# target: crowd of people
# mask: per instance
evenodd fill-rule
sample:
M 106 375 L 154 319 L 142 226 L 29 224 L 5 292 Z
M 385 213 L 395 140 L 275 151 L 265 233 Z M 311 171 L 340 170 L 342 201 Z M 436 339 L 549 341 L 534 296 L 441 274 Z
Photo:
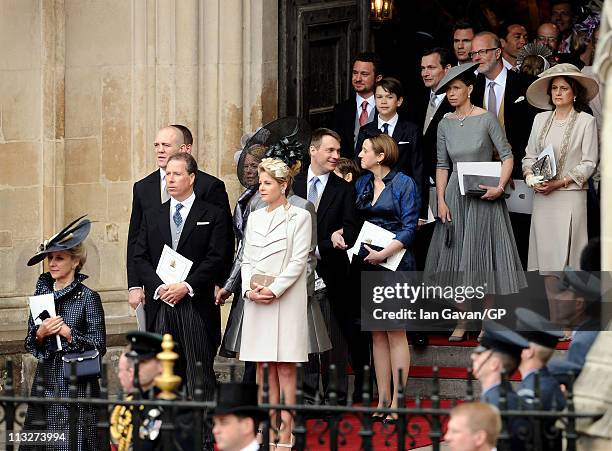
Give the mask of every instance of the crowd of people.
M 400 80 L 385 75 L 376 53 L 359 53 L 351 63 L 352 97 L 335 106 L 331 124 L 311 132 L 304 120 L 282 118 L 246 136 L 236 157 L 238 178 L 244 187 L 232 213 L 223 181 L 201 171 L 191 153 L 194 138 L 187 127 L 177 124 L 160 128 L 154 140 L 158 169 L 134 185 L 127 254 L 128 304 L 144 311 L 146 333 L 133 335 L 131 357 L 140 361 L 140 385 L 146 390 L 160 367 L 148 363 L 165 333 L 173 336 L 179 357 L 175 368 L 191 398 L 200 377 L 204 399 L 213 399 L 218 386 L 213 368 L 216 353 L 245 361 L 244 385 L 221 390 L 254 404 L 267 363 L 271 402 L 294 403 L 296 398 L 296 363 L 304 362 L 305 401 L 329 399 L 329 365 L 336 365 L 338 379 L 334 390 L 338 403 L 361 402 L 365 364 L 374 366 L 379 408 L 398 407 L 398 389 L 406 383 L 411 362 L 409 342 L 426 346 L 427 335 L 403 330 L 363 332 L 360 322 L 360 276 L 367 271 L 384 271 L 380 264 L 403 250 L 397 271 L 421 271 L 437 277 L 440 284 L 487 285 L 487 305 L 493 304 L 495 296 L 517 293 L 528 284 L 523 271 L 539 271 L 547 276 L 546 289 L 551 309 L 549 319 L 529 310 L 515 313 L 524 332 L 485 321 L 479 334 L 480 345 L 472 355 L 474 374 L 482 383 L 482 402 L 497 406 L 502 372 L 520 371 L 523 381 L 517 394 L 506 386 L 509 406 L 534 399 L 534 374 L 539 373 L 541 404 L 547 409 L 563 409 L 564 399 L 558 380 L 567 368 L 579 370 L 595 334 L 572 332 L 577 346 L 564 363 L 547 367 L 558 340 L 570 337 L 571 329 L 560 335 L 553 332 L 560 319 L 554 300 L 566 289 L 557 287 L 560 275 L 568 266 L 593 270 L 597 243 L 586 244 L 596 233 L 597 212 L 598 184 L 598 82 L 588 72 L 598 31 L 573 28 L 571 3 L 557 0 L 551 6 L 551 22 L 542 23 L 532 37 L 522 23 L 509 23 L 500 30 L 479 30 L 466 21 L 456 21 L 451 49 L 437 47 L 423 52 L 421 63 L 423 94 L 405 92 Z M 85 286 L 83 242 L 91 226 L 87 219 L 73 223 L 43 244 L 30 265 L 47 258 L 50 270 L 39 278 L 35 294 L 54 294 L 57 315 L 46 319 L 30 317 L 25 347 L 44 365 L 45 383 L 43 396 L 68 395 L 68 384 L 55 338 L 59 335 L 63 351 L 105 353 L 104 313 L 98 294 Z M 493 447 L 500 426 L 494 410 L 481 402 L 455 409 L 446 435 L 451 448 L 466 437 L 467 426 L 481 450 Z M 461 194 L 457 162 L 500 162 L 500 175 L 495 184 L 478 184 L 478 195 Z M 163 283 L 156 266 L 167 246 L 193 263 L 186 278 L 178 283 Z M 385 247 L 364 243 L 351 260 L 348 255 L 365 220 L 395 234 Z M 505 194 L 523 183 L 533 192 L 532 213 L 508 211 Z M 277 431 L 271 447 L 292 448 L 292 415 L 284 411 L 270 418 Z M 252 412 L 229 420 L 244 433 L 240 443 L 252 447 L 259 417 Z M 95 449 L 95 412 L 82 412 L 91 421 L 79 425 L 78 449 Z M 68 407 L 56 405 L 45 413 L 50 430 L 65 429 Z M 534 167 L 541 153 L 551 146 L 557 174 L 549 179 Z M 128 351 L 120 361 L 120 378 L 127 393 L 133 389 L 134 366 Z M 205 449 L 224 442 L 222 417 L 204 439 Z M 220 308 L 233 295 L 231 310 L 223 338 Z M 448 340 L 464 341 L 469 326 L 459 321 Z M 78 381 L 78 396 L 86 397 L 86 380 L 95 386 L 95 374 Z M 593 297 L 592 290 L 574 281 L 576 296 Z M 398 417 L 376 412 L 374 420 L 394 425 Z M 355 371 L 355 390 L 349 394 L 348 365 Z M 586 307 L 580 325 L 593 320 Z M 125 440 L 123 428 L 115 429 L 116 440 Z M 30 427 L 35 412 L 28 412 L 26 428 Z M 485 418 L 473 429 L 474 418 Z

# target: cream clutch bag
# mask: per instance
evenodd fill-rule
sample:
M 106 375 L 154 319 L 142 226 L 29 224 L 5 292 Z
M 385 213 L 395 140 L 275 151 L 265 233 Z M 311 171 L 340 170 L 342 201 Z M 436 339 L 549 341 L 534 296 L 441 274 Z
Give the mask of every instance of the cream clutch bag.
M 259 274 L 254 274 L 251 276 L 250 283 L 250 288 L 253 289 L 257 289 L 256 285 L 260 285 L 265 287 L 269 287 L 275 280 L 276 277 L 271 275 Z

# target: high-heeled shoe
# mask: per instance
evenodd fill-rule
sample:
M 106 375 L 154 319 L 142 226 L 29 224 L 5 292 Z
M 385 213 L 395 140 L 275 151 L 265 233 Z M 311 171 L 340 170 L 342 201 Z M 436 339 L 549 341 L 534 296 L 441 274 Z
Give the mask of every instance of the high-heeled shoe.
M 480 343 L 481 342 L 484 335 L 484 330 L 481 330 L 477 338 L 477 341 Z
M 448 337 L 448 341 L 451 342 L 460 342 L 465 340 L 467 331 L 462 327 L 458 325 L 453 331 L 451 335 Z
M 398 419 L 398 418 L 397 414 L 390 413 L 392 414 L 388 414 L 383 421 L 383 424 L 386 425 L 394 425 L 397 423 Z
M 292 449 L 295 445 L 295 438 L 292 433 L 290 443 L 276 443 L 276 448 L 285 448 Z
M 385 419 L 387 415 L 378 411 L 377 411 L 372 414 L 372 421 L 375 422 L 384 422 Z M 389 406 L 386 407 L 382 406 L 377 406 L 377 409 L 384 408 L 389 408 Z
M 385 418 L 385 415 L 381 413 L 377 412 L 374 412 L 371 417 L 373 422 L 383 422 Z

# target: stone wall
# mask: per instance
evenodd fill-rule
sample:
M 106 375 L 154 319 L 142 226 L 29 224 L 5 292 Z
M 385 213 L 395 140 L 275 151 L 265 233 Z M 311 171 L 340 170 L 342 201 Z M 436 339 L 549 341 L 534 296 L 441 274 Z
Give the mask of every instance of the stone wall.
M 67 222 L 85 213 L 95 222 L 87 243 L 88 259 L 83 272 L 90 276 L 87 284 L 102 295 L 110 335 L 119 334 L 134 326 L 134 318 L 127 305 L 125 266 L 126 243 L 133 183 L 156 168 L 152 142 L 157 128 L 170 123 L 185 123 L 195 134 L 194 153 L 202 169 L 225 180 L 232 204 L 239 193 L 233 158 L 242 134 L 277 116 L 277 0 L 0 0 L 0 138 L 0 152 L 5 166 L 0 174 L 0 264 L 3 275 L 0 281 L 0 353 L 11 353 L 24 336 L 27 319 L 27 300 L 44 265 L 29 268 L 24 265 L 41 241 Z

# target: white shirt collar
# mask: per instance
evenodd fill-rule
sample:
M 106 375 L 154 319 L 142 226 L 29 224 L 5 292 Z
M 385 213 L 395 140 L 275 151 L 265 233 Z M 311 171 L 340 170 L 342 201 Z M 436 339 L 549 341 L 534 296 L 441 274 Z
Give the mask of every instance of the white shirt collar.
M 380 130 L 382 127 L 384 123 L 388 123 L 393 129 L 395 127 L 398 121 L 399 117 L 400 116 L 396 113 L 390 120 L 386 121 L 381 118 L 379 114 L 378 119 L 378 129 Z
M 242 449 L 241 451 L 256 451 L 260 449 L 260 447 L 255 438 L 250 444 L 243 448 Z
M 505 66 L 494 80 L 486 79 L 487 83 L 487 87 L 492 80 L 496 83 L 496 86 L 505 87 L 507 76 L 508 70 Z
M 367 109 L 368 113 L 372 110 L 370 109 L 375 107 L 375 97 L 376 96 L 372 95 L 366 99 L 367 98 L 364 98 L 358 94 L 356 94 L 356 101 L 358 113 L 361 111 L 361 106 L 364 100 L 368 102 L 368 106 Z
M 160 173 L 160 179 L 163 180 L 164 180 L 165 176 L 166 176 L 166 172 L 165 169 L 160 167 L 159 169 Z
M 325 187 L 330 175 L 330 173 L 329 172 L 325 174 L 319 175 L 318 176 L 313 173 L 310 164 L 309 166 L 307 176 L 307 189 L 309 189 L 311 180 L 316 176 L 317 177 L 318 177 L 322 187 L 321 192 Z
M 437 105 L 443 100 L 446 95 L 446 93 L 444 92 L 440 94 L 435 94 L 435 91 L 431 90 L 430 93 L 430 99 L 431 97 L 431 93 L 434 93 L 436 100 L 436 105 Z
M 182 208 L 181 213 L 182 215 L 182 210 L 189 211 L 194 202 L 195 198 L 195 194 L 193 191 L 192 194 L 186 199 L 180 202 L 183 205 L 183 209 Z M 170 201 L 171 202 L 170 207 L 171 213 L 173 213 L 177 204 L 179 203 L 179 201 L 178 201 L 172 197 L 171 196 Z
M 502 60 L 504 67 L 508 70 L 512 70 L 514 67 L 511 63 L 504 58 L 502 56 Z

